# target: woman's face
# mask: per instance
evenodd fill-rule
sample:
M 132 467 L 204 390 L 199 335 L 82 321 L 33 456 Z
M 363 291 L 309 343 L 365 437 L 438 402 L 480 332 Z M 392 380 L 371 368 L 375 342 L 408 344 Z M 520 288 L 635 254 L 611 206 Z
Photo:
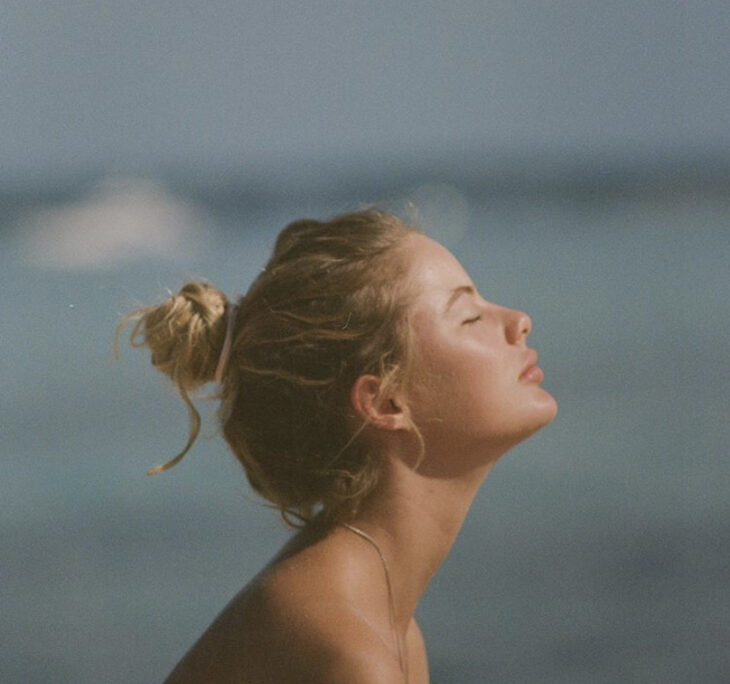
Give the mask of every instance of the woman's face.
M 526 339 L 533 324 L 527 314 L 492 303 L 482 298 L 459 262 L 448 250 L 430 238 L 416 234 L 409 237 L 404 247 L 406 258 L 410 264 L 409 278 L 416 294 L 411 313 L 416 356 L 415 381 L 407 396 L 412 416 L 425 438 L 427 449 L 442 447 L 449 451 L 456 449 L 480 459 L 489 454 L 497 457 L 550 422 L 557 414 L 557 403 L 549 393 L 540 387 L 542 373 L 539 369 L 525 376 L 524 371 L 536 362 L 536 353 L 528 348 Z

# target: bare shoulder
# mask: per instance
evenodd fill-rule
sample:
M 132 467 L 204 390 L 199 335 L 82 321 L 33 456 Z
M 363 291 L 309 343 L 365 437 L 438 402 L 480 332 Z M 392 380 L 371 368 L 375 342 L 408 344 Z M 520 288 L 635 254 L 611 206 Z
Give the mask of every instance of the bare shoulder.
M 305 684 L 309 682 L 367 684 L 403 682 L 397 657 L 372 626 L 333 592 L 305 591 L 289 582 L 265 581 L 245 588 L 223 611 L 178 665 L 168 679 L 167 684 L 191 684 L 210 681 L 254 684 L 275 682 Z
M 388 651 L 381 646 L 375 645 L 371 647 L 365 645 L 355 648 L 342 649 L 327 665 L 321 672 L 317 673 L 313 680 L 325 684 L 399 684 L 404 684 L 404 675 L 399 665 Z
M 382 641 L 374 631 L 355 617 L 349 626 L 350 630 L 347 639 L 338 639 L 324 667 L 311 680 L 328 684 L 403 684 L 405 677 L 396 654 Z M 408 681 L 417 684 L 428 684 L 429 674 L 424 640 L 417 622 L 412 619 L 407 633 Z
M 287 672 L 282 672 L 282 682 L 320 682 L 324 684 L 392 684 L 404 682 L 396 651 L 372 625 L 346 602 L 335 595 L 305 597 L 300 595 L 293 600 L 291 594 L 285 597 L 277 596 L 270 603 L 275 622 L 280 625 L 289 656 Z

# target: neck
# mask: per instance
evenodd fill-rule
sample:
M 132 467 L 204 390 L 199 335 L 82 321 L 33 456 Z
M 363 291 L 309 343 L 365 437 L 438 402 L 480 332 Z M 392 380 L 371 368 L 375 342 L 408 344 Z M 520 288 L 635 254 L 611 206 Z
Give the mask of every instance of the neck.
M 459 531 L 474 497 L 495 461 L 472 468 L 456 477 L 436 477 L 413 469 L 398 458 L 389 458 L 387 462 L 386 470 L 375 492 L 370 496 L 357 516 L 349 522 L 372 537 L 387 560 L 391 575 L 396 623 L 399 629 L 405 630 L 410 622 L 418 602 L 428 583 L 448 553 Z

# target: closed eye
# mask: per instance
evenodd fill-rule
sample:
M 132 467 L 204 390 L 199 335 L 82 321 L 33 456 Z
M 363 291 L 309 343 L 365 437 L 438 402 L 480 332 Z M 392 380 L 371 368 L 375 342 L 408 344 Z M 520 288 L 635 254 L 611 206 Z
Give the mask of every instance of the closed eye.
M 482 319 L 481 315 L 478 315 L 478 316 L 468 319 L 464 321 L 463 322 L 464 325 L 473 323 L 478 321 Z

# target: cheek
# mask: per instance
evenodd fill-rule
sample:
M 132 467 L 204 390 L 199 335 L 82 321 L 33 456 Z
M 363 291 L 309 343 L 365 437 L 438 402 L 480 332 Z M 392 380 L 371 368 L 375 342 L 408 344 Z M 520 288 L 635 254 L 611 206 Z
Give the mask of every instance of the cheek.
M 433 346 L 421 361 L 421 381 L 414 397 L 413 416 L 420 426 L 436 428 L 439 432 L 454 434 L 468 434 L 497 437 L 517 432 L 536 421 L 543 423 L 548 422 L 554 414 L 553 399 L 536 385 L 521 383 L 518 378 L 518 370 L 500 350 L 484 346 L 477 349 L 462 347 L 457 350 Z
M 464 422 L 471 422 L 480 415 L 483 421 L 485 415 L 492 414 L 502 406 L 507 398 L 509 389 L 504 365 L 482 352 L 478 354 L 471 353 L 467 350 L 460 350 L 456 353 L 442 354 L 431 353 L 421 359 L 421 380 L 416 396 L 416 404 L 425 420 L 428 414 L 429 419 L 458 425 Z
M 480 424 L 486 427 L 499 423 L 502 415 L 512 402 L 513 388 L 510 386 L 505 368 L 494 359 L 480 358 L 473 363 L 463 365 L 453 377 L 453 382 L 449 383 L 450 400 L 446 406 L 447 410 L 458 412 L 454 417 L 455 423 Z

